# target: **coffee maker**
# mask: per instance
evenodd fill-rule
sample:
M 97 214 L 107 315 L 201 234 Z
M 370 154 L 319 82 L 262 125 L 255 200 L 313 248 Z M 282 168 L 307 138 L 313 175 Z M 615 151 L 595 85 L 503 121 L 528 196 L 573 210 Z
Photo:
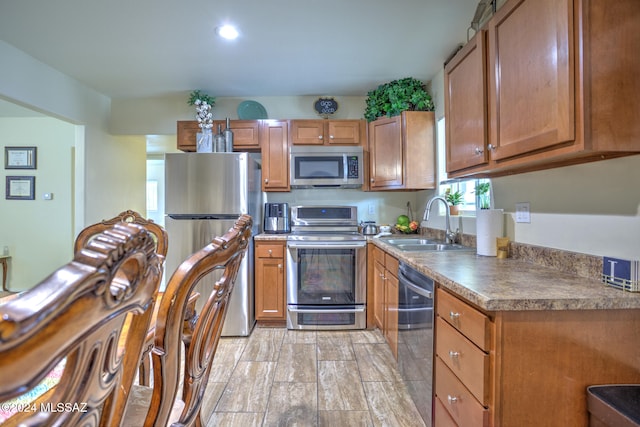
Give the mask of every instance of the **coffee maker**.
M 268 234 L 275 234 L 290 233 L 290 226 L 289 207 L 288 203 L 265 203 L 264 212 L 264 232 Z

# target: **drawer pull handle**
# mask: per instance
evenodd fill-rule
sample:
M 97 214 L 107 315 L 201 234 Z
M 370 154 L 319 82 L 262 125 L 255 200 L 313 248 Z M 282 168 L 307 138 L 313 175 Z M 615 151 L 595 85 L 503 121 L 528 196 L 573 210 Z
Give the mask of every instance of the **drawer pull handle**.
M 460 315 L 459 313 L 451 311 L 449 314 L 451 320 L 455 322 L 456 321 L 459 319 Z
M 451 405 L 457 403 L 458 399 L 458 398 L 454 396 L 448 395 L 447 398 L 449 404 Z
M 450 352 L 449 350 L 449 355 L 451 359 L 455 359 L 459 357 L 460 355 L 460 353 L 456 351 L 451 350 Z

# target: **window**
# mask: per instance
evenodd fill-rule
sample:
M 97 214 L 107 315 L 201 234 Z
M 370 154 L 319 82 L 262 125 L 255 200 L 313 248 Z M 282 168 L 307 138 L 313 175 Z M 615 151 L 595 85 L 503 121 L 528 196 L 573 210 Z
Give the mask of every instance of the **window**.
M 491 183 L 489 179 L 449 179 L 446 170 L 446 148 L 445 143 L 446 139 L 445 124 L 445 118 L 438 119 L 436 132 L 437 140 L 437 155 L 439 183 L 437 193 L 444 196 L 447 192 L 452 193 L 460 192 L 462 196 L 459 206 L 460 215 L 471 216 L 475 216 L 476 210 L 482 207 L 490 207 L 492 198 L 491 191 Z M 484 190 L 481 198 L 476 193 L 476 189 Z

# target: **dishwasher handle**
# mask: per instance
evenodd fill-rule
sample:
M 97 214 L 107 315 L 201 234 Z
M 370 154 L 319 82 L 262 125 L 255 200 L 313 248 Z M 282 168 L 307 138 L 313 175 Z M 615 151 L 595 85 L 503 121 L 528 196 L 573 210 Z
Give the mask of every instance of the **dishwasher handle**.
M 404 273 L 403 269 L 399 269 L 399 277 L 401 282 L 408 288 L 414 292 L 426 298 L 433 299 L 433 291 L 420 286 L 411 280 Z M 433 289 L 433 280 L 425 277 L 424 280 L 428 281 L 432 284 L 431 288 Z
M 410 282 L 405 282 L 404 284 L 407 288 L 420 295 L 427 298 L 432 299 L 433 299 L 433 293 L 430 291 L 424 289 Z

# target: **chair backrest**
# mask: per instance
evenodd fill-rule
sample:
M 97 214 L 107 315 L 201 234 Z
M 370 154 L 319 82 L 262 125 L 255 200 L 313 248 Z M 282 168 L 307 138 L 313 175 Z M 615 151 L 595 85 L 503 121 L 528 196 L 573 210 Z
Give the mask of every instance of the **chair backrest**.
M 243 214 L 235 223 L 234 227 L 222 236 L 214 238 L 212 242 L 189 257 L 176 269 L 168 283 L 158 311 L 155 340 L 152 352 L 153 394 L 145 425 L 166 425 L 173 405 L 176 399 L 181 397 L 184 407 L 178 425 L 201 425 L 200 410 L 212 363 L 221 333 L 227 308 L 227 303 L 236 279 L 241 261 L 245 254 L 251 237 L 252 217 Z M 191 340 L 185 351 L 184 360 L 184 380 L 182 396 L 178 396 L 180 369 L 180 348 L 182 341 L 183 324 L 190 294 L 201 278 L 218 269 L 224 269 L 221 278 L 217 280 L 196 321 Z
M 127 395 L 136 374 L 162 275 L 162 257 L 155 252 L 155 243 L 152 235 L 139 225 L 119 223 L 101 233 L 76 252 L 72 261 L 58 269 L 34 287 L 0 306 L 0 403 L 21 396 L 40 383 L 61 361 L 66 360 L 65 368 L 57 384 L 33 403 L 7 420 L 4 425 L 62 425 L 66 426 L 89 425 L 118 425 L 125 408 Z
M 132 223 L 141 225 L 149 231 L 154 237 L 156 244 L 156 252 L 166 258 L 168 247 L 168 234 L 164 228 L 151 220 L 145 219 L 138 213 L 132 210 L 127 210 L 108 220 L 102 220 L 101 222 L 88 226 L 80 232 L 76 238 L 74 246 L 74 251 L 78 250 L 86 244 L 90 240 L 103 231 L 110 228 L 115 224 L 123 222 L 126 223 Z

